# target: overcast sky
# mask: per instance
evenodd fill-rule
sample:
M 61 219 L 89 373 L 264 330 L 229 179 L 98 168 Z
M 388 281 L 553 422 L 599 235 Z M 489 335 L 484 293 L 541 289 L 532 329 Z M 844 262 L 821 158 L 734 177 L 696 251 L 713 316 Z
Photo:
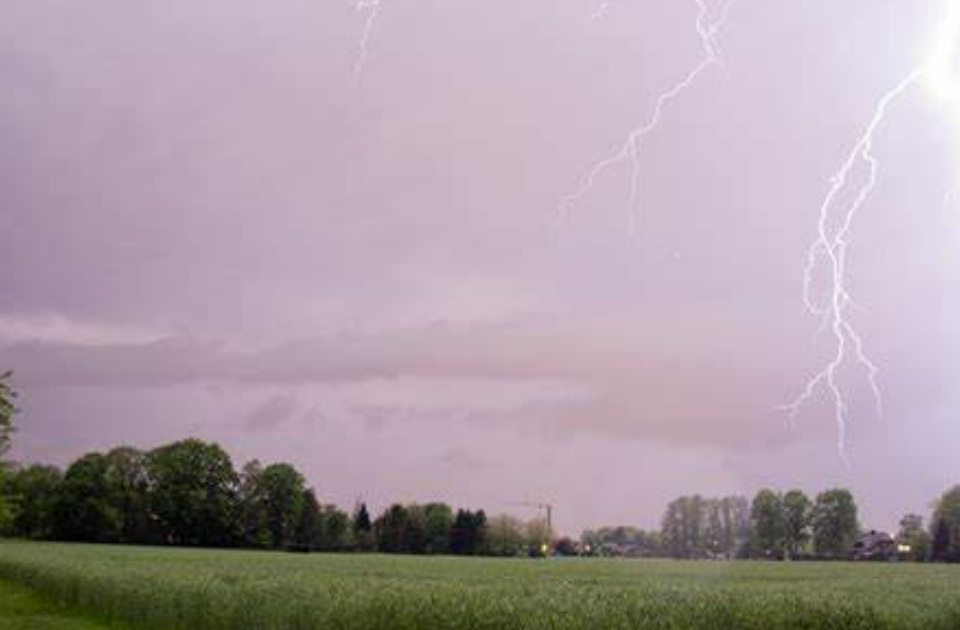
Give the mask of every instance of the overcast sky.
M 656 97 L 686 75 L 703 57 L 694 0 L 616 0 L 597 18 L 595 0 L 383 0 L 360 75 L 353 78 L 367 15 L 338 0 L 112 0 L 8 0 L 0 29 L 0 368 L 14 368 L 22 406 L 15 458 L 63 463 L 87 451 L 127 443 L 146 448 L 190 435 L 221 441 L 237 459 L 289 460 L 304 471 L 326 501 L 441 501 L 527 515 L 508 502 L 552 500 L 561 530 L 619 523 L 654 526 L 668 500 L 682 493 L 752 493 L 762 485 L 816 491 L 839 484 L 855 489 L 866 525 L 890 528 L 905 511 L 921 511 L 960 475 L 956 453 L 960 421 L 960 204 L 943 200 L 960 175 L 959 118 L 920 85 L 902 95 L 876 132 L 879 184 L 856 219 L 849 254 L 849 285 L 858 304 L 850 315 L 879 369 L 885 409 L 878 417 L 859 371 L 839 375 L 849 400 L 848 468 L 838 455 L 832 401 L 820 391 L 790 427 L 781 411 L 832 355 L 832 338 L 803 310 L 802 270 L 832 176 L 868 123 L 878 99 L 923 60 L 946 0 L 739 0 L 716 38 L 724 58 L 669 104 L 639 156 L 638 230 L 629 230 L 630 165 L 611 167 L 557 224 L 558 202 L 653 115 Z

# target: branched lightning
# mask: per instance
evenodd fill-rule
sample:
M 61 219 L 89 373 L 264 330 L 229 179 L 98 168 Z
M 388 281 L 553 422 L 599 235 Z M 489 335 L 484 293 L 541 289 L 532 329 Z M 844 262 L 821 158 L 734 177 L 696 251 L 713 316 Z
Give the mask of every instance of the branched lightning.
M 877 133 L 885 122 L 891 105 L 913 87 L 924 81 L 955 110 L 960 103 L 960 82 L 954 75 L 954 66 L 960 54 L 960 0 L 951 0 L 934 49 L 926 61 L 880 97 L 865 128 L 831 179 L 829 188 L 820 205 L 816 236 L 808 251 L 803 273 L 803 301 L 810 314 L 820 319 L 832 343 L 830 358 L 825 365 L 808 380 L 797 397 L 783 408 L 791 425 L 796 422 L 803 409 L 822 391 L 833 405 L 837 432 L 837 449 L 842 461 L 849 465 L 846 449 L 848 423 L 850 410 L 840 376 L 847 367 L 860 374 L 869 387 L 878 414 L 882 412 L 883 398 L 878 382 L 879 368 L 866 352 L 863 338 L 852 323 L 851 312 L 856 306 L 849 287 L 847 265 L 854 221 L 876 188 L 880 165 L 873 151 Z M 650 135 L 657 131 L 670 104 L 694 85 L 704 73 L 724 63 L 717 39 L 736 0 L 725 0 L 712 11 L 707 0 L 692 0 L 697 9 L 695 31 L 701 42 L 702 54 L 697 64 L 656 97 L 650 116 L 645 123 L 629 131 L 612 153 L 596 162 L 572 193 L 560 198 L 553 231 L 560 228 L 574 209 L 595 187 L 599 178 L 615 166 L 629 166 L 629 187 L 626 202 L 630 233 L 638 229 L 640 216 L 638 205 L 641 171 L 641 154 Z M 353 84 L 358 85 L 370 53 L 370 44 L 383 9 L 383 0 L 352 0 L 354 9 L 365 16 L 353 70 Z M 612 0 L 599 0 L 591 18 L 601 18 L 610 11 Z M 959 179 L 943 198 L 944 209 L 960 194 Z M 822 273 L 826 278 L 826 292 L 818 294 L 816 284 Z M 866 174 L 862 182 L 853 182 L 857 168 L 866 168 Z
M 848 310 L 854 305 L 847 284 L 846 269 L 850 235 L 855 217 L 876 186 L 879 164 L 872 151 L 877 129 L 884 122 L 890 104 L 920 80 L 921 71 L 916 70 L 881 98 L 868 125 L 848 156 L 831 180 L 831 186 L 820 207 L 817 238 L 808 251 L 807 263 L 804 270 L 803 296 L 805 305 L 811 314 L 823 318 L 835 342 L 835 352 L 825 367 L 810 379 L 799 397 L 786 408 L 790 422 L 794 422 L 802 409 L 821 387 L 826 387 L 833 401 L 838 432 L 838 453 L 847 462 L 845 446 L 848 409 L 842 389 L 838 382 L 838 371 L 850 360 L 864 372 L 879 413 L 882 407 L 882 397 L 877 380 L 879 369 L 865 352 L 862 338 L 850 321 Z M 860 163 L 866 164 L 868 171 L 866 181 L 859 186 L 851 203 L 835 211 L 838 199 L 847 188 L 852 170 Z M 830 288 L 826 305 L 819 305 L 814 295 L 814 276 L 822 265 L 826 265 Z
M 358 85 L 368 58 L 370 42 L 377 23 L 382 13 L 382 0 L 355 0 L 353 5 L 355 10 L 360 13 L 365 14 L 365 19 L 358 46 L 358 50 L 353 70 L 353 82 L 354 86 Z
M 610 168 L 628 162 L 631 168 L 627 205 L 630 232 L 635 232 L 639 222 L 637 207 L 641 169 L 640 156 L 642 148 L 648 136 L 659 128 L 666 106 L 694 84 L 699 77 L 712 67 L 721 65 L 722 57 L 716 39 L 719 32 L 726 23 L 730 9 L 736 0 L 726 0 L 715 17 L 704 0 L 693 0 L 698 10 L 695 27 L 703 48 L 703 55 L 697 65 L 656 99 L 651 117 L 647 123 L 630 131 L 617 150 L 605 159 L 600 160 L 586 176 L 577 190 L 561 199 L 554 228 L 558 229 L 578 202 L 594 188 L 597 179 Z M 601 3 L 594 13 L 595 18 L 603 15 L 609 7 L 609 0 Z
M 834 342 L 834 351 L 828 363 L 810 379 L 798 397 L 784 408 L 791 423 L 795 422 L 802 409 L 820 390 L 825 390 L 832 401 L 838 434 L 837 448 L 842 460 L 849 465 L 846 449 L 846 440 L 849 409 L 843 388 L 838 382 L 838 372 L 849 364 L 864 376 L 874 399 L 878 415 L 882 410 L 882 396 L 877 380 L 879 369 L 865 352 L 862 338 L 851 322 L 849 310 L 854 306 L 847 280 L 847 259 L 853 222 L 877 184 L 879 164 L 872 150 L 877 130 L 885 122 L 890 104 L 924 80 L 943 98 L 955 105 L 960 101 L 960 86 L 951 73 L 960 45 L 960 1 L 952 0 L 943 23 L 943 28 L 927 61 L 881 97 L 864 132 L 831 180 L 831 185 L 820 207 L 817 237 L 809 250 L 804 270 L 803 295 L 805 306 L 812 315 L 822 318 Z M 867 179 L 856 189 L 852 201 L 844 205 L 839 202 L 840 196 L 848 191 L 852 170 L 859 165 L 866 165 Z M 828 298 L 825 304 L 818 304 L 814 294 L 814 275 L 825 267 L 828 279 Z M 948 204 L 956 193 L 956 186 L 944 196 L 944 205 Z

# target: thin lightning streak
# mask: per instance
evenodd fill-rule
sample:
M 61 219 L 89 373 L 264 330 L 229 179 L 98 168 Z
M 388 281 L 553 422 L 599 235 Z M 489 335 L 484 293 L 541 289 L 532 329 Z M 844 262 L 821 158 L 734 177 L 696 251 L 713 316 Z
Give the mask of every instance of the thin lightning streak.
M 862 338 L 848 319 L 848 308 L 854 304 L 847 286 L 847 260 L 850 236 L 854 219 L 875 188 L 879 166 L 873 148 L 877 128 L 884 122 L 890 104 L 919 81 L 924 71 L 916 70 L 881 98 L 865 131 L 832 179 L 830 188 L 819 210 L 818 237 L 809 250 L 804 273 L 803 297 L 805 305 L 811 314 L 823 318 L 828 325 L 836 345 L 834 355 L 824 368 L 810 379 L 801 394 L 789 405 L 785 407 L 790 422 L 794 423 L 802 409 L 822 386 L 826 388 L 833 402 L 838 433 L 837 449 L 842 460 L 849 466 L 846 450 L 848 407 L 841 387 L 837 381 L 838 371 L 850 360 L 864 372 L 879 414 L 882 410 L 882 396 L 877 381 L 879 370 L 865 352 Z M 831 230 L 831 221 L 836 215 L 833 209 L 840 194 L 846 190 L 851 172 L 860 162 L 868 166 L 868 178 L 859 188 L 852 202 L 841 210 L 839 226 Z M 822 264 L 826 264 L 831 288 L 830 297 L 826 305 L 819 307 L 813 294 L 814 275 Z
M 358 51 L 353 70 L 353 83 L 354 87 L 358 86 L 369 55 L 369 47 L 373 32 L 380 17 L 382 12 L 382 0 L 357 0 L 354 4 L 354 8 L 357 12 L 366 14 L 363 28 L 358 46 Z
M 864 132 L 831 180 L 831 186 L 819 209 L 818 236 L 809 249 L 803 276 L 803 301 L 809 312 L 823 320 L 824 331 L 829 330 L 835 344 L 834 354 L 827 364 L 807 382 L 799 396 L 784 408 L 789 423 L 794 424 L 803 409 L 821 389 L 825 389 L 833 401 L 838 432 L 837 447 L 840 457 L 847 465 L 846 440 L 849 409 L 841 386 L 838 382 L 838 372 L 849 362 L 862 371 L 873 395 L 878 415 L 882 412 L 883 400 L 877 380 L 879 369 L 866 353 L 862 338 L 848 317 L 848 311 L 856 305 L 847 286 L 847 257 L 854 220 L 876 186 L 879 168 L 873 149 L 876 132 L 885 119 L 890 105 L 923 78 L 931 78 L 934 87 L 942 96 L 955 103 L 960 101 L 960 83 L 952 78 L 949 71 L 960 41 L 960 0 L 953 0 L 937 49 L 924 67 L 913 72 L 880 99 Z M 704 0 L 693 0 L 698 10 L 695 26 L 704 52 L 699 63 L 676 83 L 657 97 L 652 114 L 647 123 L 630 131 L 618 149 L 606 158 L 597 162 L 574 192 L 560 199 L 554 230 L 559 229 L 578 202 L 593 190 L 599 177 L 612 167 L 625 163 L 630 165 L 629 192 L 627 202 L 630 232 L 635 232 L 639 223 L 638 202 L 641 168 L 641 153 L 648 136 L 658 129 L 668 105 L 686 91 L 709 69 L 724 65 L 717 39 L 736 0 L 725 0 L 715 18 Z M 382 0 L 354 0 L 354 9 L 367 13 L 353 73 L 354 85 L 358 84 L 369 55 L 369 45 L 382 11 Z M 847 189 L 852 170 L 860 164 L 867 165 L 867 179 L 856 191 L 853 201 L 839 210 L 835 209 L 839 198 Z M 828 273 L 830 292 L 826 305 L 818 305 L 813 289 L 814 277 L 824 266 Z M 611 0 L 601 0 L 591 17 L 600 18 L 610 10 Z M 945 209 L 960 192 L 960 181 L 944 196 L 943 205 Z
M 737 0 L 729 0 L 724 3 L 717 18 L 710 22 L 710 10 L 704 0 L 693 0 L 699 10 L 695 25 L 704 53 L 698 64 L 679 81 L 658 96 L 651 117 L 647 123 L 631 131 L 617 150 L 608 157 L 599 161 L 584 179 L 578 189 L 560 200 L 554 231 L 559 229 L 578 202 L 593 189 L 598 178 L 610 168 L 623 163 L 629 163 L 631 171 L 627 206 L 630 233 L 636 232 L 639 222 L 637 207 L 641 169 L 640 154 L 647 137 L 658 129 L 666 107 L 674 100 L 694 84 L 697 79 L 710 68 L 722 65 L 722 59 L 716 37 L 725 24 L 731 7 Z M 609 6 L 609 0 L 605 0 L 595 12 L 594 17 L 604 14 Z

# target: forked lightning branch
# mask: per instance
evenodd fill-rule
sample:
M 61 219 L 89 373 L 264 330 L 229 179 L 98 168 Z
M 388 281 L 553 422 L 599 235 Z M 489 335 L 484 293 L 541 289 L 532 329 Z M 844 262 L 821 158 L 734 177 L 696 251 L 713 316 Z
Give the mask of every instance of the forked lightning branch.
M 831 341 L 830 359 L 810 378 L 793 401 L 782 407 L 791 425 L 798 420 L 806 406 L 819 396 L 827 396 L 832 406 L 837 429 L 837 450 L 842 460 L 847 464 L 847 429 L 851 411 L 841 373 L 848 367 L 868 384 L 878 414 L 882 412 L 882 396 L 878 380 L 880 369 L 870 358 L 864 340 L 850 317 L 855 304 L 848 280 L 849 247 L 858 214 L 866 207 L 877 183 L 880 161 L 874 151 L 875 141 L 897 100 L 915 87 L 926 86 L 934 96 L 957 108 L 957 122 L 960 126 L 960 77 L 958 71 L 960 52 L 960 0 L 950 0 L 944 4 L 944 16 L 927 58 L 879 98 L 870 118 L 834 174 L 818 212 L 816 234 L 803 269 L 803 301 L 809 313 L 823 322 L 823 329 Z M 696 11 L 694 28 L 702 53 L 697 63 L 656 97 L 646 122 L 629 131 L 609 155 L 597 161 L 586 173 L 578 187 L 560 199 L 554 229 L 561 229 L 564 223 L 613 167 L 625 164 L 630 167 L 625 204 L 630 232 L 639 229 L 643 147 L 650 135 L 659 131 L 670 105 L 692 88 L 700 77 L 723 63 L 718 39 L 737 0 L 709 3 L 705 0 L 691 0 Z M 354 84 L 359 82 L 368 58 L 374 32 L 383 10 L 383 0 L 355 0 L 353 7 L 364 16 L 353 73 Z M 614 9 L 610 0 L 604 0 L 594 7 L 592 19 L 603 19 Z M 945 196 L 946 204 L 960 186 L 960 175 Z M 857 183 L 854 170 L 865 167 L 867 176 Z M 815 278 L 826 278 L 826 290 L 819 290 Z

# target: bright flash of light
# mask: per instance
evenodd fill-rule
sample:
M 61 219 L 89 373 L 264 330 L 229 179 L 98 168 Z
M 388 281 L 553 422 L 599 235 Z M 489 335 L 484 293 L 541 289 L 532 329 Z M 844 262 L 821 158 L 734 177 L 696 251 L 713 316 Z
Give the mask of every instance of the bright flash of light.
M 947 14 L 941 23 L 941 28 L 933 44 L 926 70 L 926 83 L 934 94 L 954 107 L 960 105 L 960 79 L 957 75 L 958 65 L 960 61 L 960 2 L 954 0 L 948 9 Z M 960 123 L 960 110 L 956 114 Z
M 926 86 L 933 95 L 945 104 L 957 125 L 960 126 L 960 77 L 958 71 L 960 67 L 960 2 L 953 1 L 934 41 L 931 51 L 926 74 Z M 960 174 L 958 174 L 952 185 L 943 198 L 942 208 L 945 212 L 949 206 L 954 203 L 960 190 Z
M 647 137 L 658 129 L 666 107 L 675 99 L 694 84 L 704 72 L 723 63 L 716 37 L 726 22 L 730 9 L 736 0 L 727 0 L 714 15 L 704 0 L 693 0 L 698 10 L 695 26 L 703 51 L 700 61 L 681 79 L 659 95 L 655 102 L 651 117 L 645 124 L 630 131 L 615 152 L 596 163 L 583 180 L 579 188 L 560 200 L 554 231 L 559 228 L 579 201 L 593 189 L 598 178 L 610 168 L 625 163 L 631 167 L 627 205 L 630 233 L 636 232 L 639 222 L 637 204 L 641 166 L 640 155 Z M 604 14 L 610 6 L 608 1 L 600 4 L 593 16 L 598 17 Z
M 882 412 L 882 396 L 878 381 L 879 368 L 868 356 L 861 336 L 852 323 L 850 310 L 855 307 L 847 277 L 848 256 L 854 221 L 876 187 L 880 165 L 874 151 L 876 133 L 885 122 L 891 105 L 912 88 L 922 83 L 950 108 L 960 127 L 960 0 L 950 0 L 926 61 L 880 97 L 864 130 L 831 179 L 829 188 L 820 205 L 816 239 L 809 248 L 803 278 L 803 300 L 809 312 L 821 320 L 833 343 L 831 358 L 808 382 L 794 401 L 783 407 L 791 423 L 795 422 L 802 411 L 820 392 L 826 393 L 833 405 L 838 434 L 837 449 L 842 461 L 849 465 L 846 449 L 847 428 L 850 410 L 843 385 L 839 381 L 840 371 L 847 367 L 858 370 L 870 388 L 878 413 Z M 553 230 L 559 229 L 573 210 L 594 188 L 599 178 L 613 167 L 629 165 L 629 192 L 626 200 L 630 233 L 636 232 L 639 222 L 638 200 L 641 170 L 641 154 L 648 137 L 657 130 L 669 105 L 697 82 L 701 75 L 723 63 L 717 37 L 726 24 L 730 10 L 737 0 L 726 0 L 715 10 L 711 10 L 707 0 L 692 0 L 697 8 L 695 28 L 703 50 L 699 62 L 677 81 L 658 95 L 647 123 L 631 130 L 611 154 L 595 163 L 575 191 L 560 200 Z M 383 0 L 353 0 L 353 8 L 365 16 L 353 70 L 354 85 L 358 84 L 370 53 L 370 43 L 383 9 Z M 815 293 L 815 278 L 823 272 L 827 277 L 827 292 L 819 298 Z M 599 0 L 592 18 L 604 17 L 610 9 L 612 0 Z M 959 178 L 942 200 L 945 207 L 960 194 Z M 851 181 L 857 167 L 866 167 L 866 179 L 858 184 Z
M 353 70 L 353 85 L 357 86 L 362 76 L 369 54 L 370 41 L 382 11 L 382 0 L 356 0 L 353 5 L 355 10 L 360 13 L 365 14 L 365 18 L 359 41 L 357 54 Z
M 847 260 L 853 221 L 873 191 L 877 181 L 879 164 L 873 152 L 876 132 L 885 120 L 890 105 L 907 91 L 922 81 L 939 97 L 953 107 L 958 107 L 956 122 L 960 123 L 960 85 L 955 68 L 960 52 L 960 0 L 953 0 L 949 6 L 927 61 L 881 97 L 864 132 L 831 180 L 831 185 L 820 207 L 817 238 L 809 250 L 804 275 L 803 296 L 806 307 L 813 315 L 822 318 L 834 342 L 834 351 L 828 363 L 808 381 L 800 395 L 790 404 L 785 407 L 790 421 L 794 423 L 803 408 L 819 391 L 826 390 L 833 404 L 838 433 L 837 448 L 842 460 L 849 465 L 846 449 L 846 439 L 849 409 L 843 387 L 838 381 L 838 372 L 849 363 L 865 377 L 875 401 L 878 413 L 882 412 L 882 396 L 877 382 L 878 368 L 865 352 L 862 338 L 851 322 L 849 310 L 854 306 L 847 280 Z M 849 190 L 851 172 L 859 165 L 866 165 L 868 173 L 866 181 L 853 191 L 852 202 L 841 204 L 840 197 Z M 826 268 L 829 289 L 825 303 L 818 303 L 813 288 L 815 273 Z M 955 193 L 956 186 L 944 197 L 944 204 L 949 203 Z

